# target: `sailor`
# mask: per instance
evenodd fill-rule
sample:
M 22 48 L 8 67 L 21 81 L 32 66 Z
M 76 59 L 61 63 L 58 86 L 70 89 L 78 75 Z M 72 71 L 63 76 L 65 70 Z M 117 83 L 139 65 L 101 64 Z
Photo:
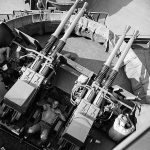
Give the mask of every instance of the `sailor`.
M 38 0 L 37 5 L 37 7 L 39 10 L 43 10 L 44 8 L 43 0 Z
M 32 126 L 28 129 L 28 134 L 32 134 L 37 132 L 40 131 L 41 131 L 40 139 L 41 139 L 42 144 L 43 144 L 47 141 L 50 130 L 55 122 L 57 122 L 55 121 L 59 118 L 63 121 L 65 121 L 65 117 L 64 116 L 60 110 L 61 109 L 58 109 L 59 102 L 57 101 L 55 101 L 51 104 L 53 105 L 46 104 L 42 106 L 44 111 L 42 113 L 41 121 L 36 124 Z
M 9 59 L 10 51 L 10 47 L 1 47 L 0 50 L 0 63 L 1 65 L 4 61 Z M 6 56 L 5 57 L 5 55 L 6 55 Z

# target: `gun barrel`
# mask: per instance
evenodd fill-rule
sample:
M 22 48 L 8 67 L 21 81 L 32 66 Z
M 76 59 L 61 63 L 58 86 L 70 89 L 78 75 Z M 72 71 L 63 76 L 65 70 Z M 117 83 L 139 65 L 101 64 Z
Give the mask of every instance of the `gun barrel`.
M 113 69 L 114 70 L 118 71 L 120 66 L 128 52 L 131 47 L 132 43 L 133 43 L 134 39 L 137 39 L 135 38 L 139 35 L 139 31 L 137 30 L 138 31 L 134 31 L 133 36 L 132 36 L 127 44 L 126 48 L 125 46 L 125 51 L 124 49 L 116 64 Z
M 67 39 L 70 35 L 77 23 L 82 16 L 85 11 L 88 4 L 86 1 L 78 14 L 77 14 L 74 20 L 64 35 L 61 39 L 62 41 L 66 42 Z
M 105 77 L 107 73 L 108 72 L 112 61 L 117 52 L 122 44 L 126 35 L 129 30 L 130 30 L 131 26 L 126 26 L 125 30 L 124 30 L 123 34 L 117 42 L 113 50 L 104 64 L 103 68 L 99 72 L 95 81 L 96 82 L 100 85 Z
M 71 16 L 76 7 L 80 0 L 76 0 L 75 2 L 69 10 L 66 15 L 61 22 L 53 34 L 51 35 L 49 40 L 48 41 L 48 42 L 44 48 L 43 51 L 46 55 L 49 53 L 52 48 L 53 44 L 55 43 L 58 38 L 58 36 L 59 36 L 61 32 L 64 27 L 64 26 L 67 22 L 68 20 Z
M 75 27 L 77 23 L 82 16 L 85 11 L 86 8 L 88 4 L 89 3 L 85 2 L 79 13 L 78 13 L 73 21 L 63 36 L 59 41 L 51 56 L 51 57 L 55 57 L 57 52 L 61 52 L 61 51 L 63 48 L 65 44 L 67 39 L 70 35 Z
M 110 74 L 107 80 L 104 85 L 104 89 L 105 87 L 106 89 L 110 87 L 114 81 L 118 73 L 119 68 L 121 65 L 121 64 L 123 61 L 129 50 L 130 49 L 133 42 L 136 37 L 137 37 L 139 33 L 138 29 L 137 31 L 135 31 L 133 35 L 130 39 L 122 53 L 118 60 L 116 64 L 113 68 L 111 73 Z
M 53 46 L 62 30 L 64 27 L 64 26 L 72 14 L 80 0 L 76 0 L 76 1 L 72 7 L 70 9 L 65 17 L 61 22 L 55 31 L 51 36 L 47 43 L 42 51 L 44 55 L 46 55 L 51 51 Z M 37 71 L 41 64 L 43 60 L 42 59 L 38 59 L 38 57 L 33 63 L 30 68 L 35 71 Z M 56 49 L 59 49 L 59 47 L 63 47 L 65 45 L 64 42 L 59 42 L 58 46 L 57 46 L 58 48 Z M 57 51 L 54 51 L 54 55 L 56 52 Z
M 81 0 L 76 0 L 75 2 L 70 9 L 63 20 L 61 22 L 58 27 L 52 35 L 56 37 L 58 37 L 58 36 L 61 32 L 64 27 L 64 26 L 70 17 L 73 12 L 80 1 Z
M 111 63 L 114 57 L 122 44 L 126 35 L 129 30 L 130 30 L 131 26 L 126 26 L 126 27 L 123 34 L 119 39 L 116 44 L 113 50 L 109 56 L 105 63 L 105 65 L 110 66 Z
M 85 10 L 85 7 L 86 9 L 88 3 L 86 2 L 85 2 L 82 8 L 79 13 L 78 13 L 73 21 L 64 35 L 59 41 L 57 45 L 54 49 L 52 53 L 50 55 L 51 59 L 52 57 L 54 61 L 55 59 L 55 58 L 58 52 L 61 52 L 65 44 L 67 39 L 70 35 L 77 23 L 83 14 Z M 39 73 L 45 76 L 46 76 L 49 70 L 49 66 L 46 64 L 49 62 L 46 62 L 42 65 L 44 66 L 40 69 Z

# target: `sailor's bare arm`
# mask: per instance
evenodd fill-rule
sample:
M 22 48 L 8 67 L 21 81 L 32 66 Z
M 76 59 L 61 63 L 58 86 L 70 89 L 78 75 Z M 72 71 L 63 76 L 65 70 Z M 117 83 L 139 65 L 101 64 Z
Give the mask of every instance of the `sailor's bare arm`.
M 60 110 L 57 110 L 56 113 L 58 114 L 62 121 L 66 121 L 65 117 Z

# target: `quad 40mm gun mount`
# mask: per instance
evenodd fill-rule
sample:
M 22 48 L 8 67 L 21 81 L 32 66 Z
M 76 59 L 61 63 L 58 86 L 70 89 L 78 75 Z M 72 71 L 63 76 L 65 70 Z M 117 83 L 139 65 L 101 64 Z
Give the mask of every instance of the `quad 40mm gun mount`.
M 3 110 L 2 119 L 8 112 L 12 111 L 10 112 L 12 113 L 10 123 L 20 119 L 20 117 L 26 113 L 35 100 L 35 96 L 36 96 L 41 86 L 44 81 L 49 75 L 50 74 L 54 74 L 55 70 L 58 66 L 59 59 L 57 54 L 61 52 L 65 44 L 67 39 L 70 35 L 78 21 L 84 13 L 87 6 L 87 5 L 86 1 L 83 6 L 77 15 L 76 15 L 74 20 L 69 27 L 63 36 L 58 42 L 58 44 L 54 47 L 52 46 L 63 28 L 64 25 L 67 21 L 74 9 L 79 0 L 77 0 L 75 4 L 71 9 L 65 18 L 60 24 L 56 30 L 52 35 L 48 43 L 45 47 L 40 53 L 36 51 L 28 49 L 27 50 L 37 54 L 37 56 L 31 66 L 25 70 L 21 76 L 17 81 L 8 91 L 5 95 L 4 98 L 2 106 Z

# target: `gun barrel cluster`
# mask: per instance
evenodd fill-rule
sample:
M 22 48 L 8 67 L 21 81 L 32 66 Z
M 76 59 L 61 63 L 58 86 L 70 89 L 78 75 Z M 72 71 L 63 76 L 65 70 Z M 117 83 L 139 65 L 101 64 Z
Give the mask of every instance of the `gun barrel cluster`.
M 77 23 L 84 13 L 86 8 L 88 4 L 89 3 L 85 2 L 79 13 L 75 16 L 75 18 L 69 27 L 66 31 L 62 38 L 60 39 L 57 45 L 52 54 L 52 57 L 56 57 L 55 56 L 57 52 L 61 52 L 61 51 L 63 48 L 66 42 L 66 41 L 72 32 L 75 27 Z
M 115 46 L 112 51 L 108 58 L 104 64 L 102 70 L 101 68 L 101 72 L 100 70 L 97 76 L 96 82 L 100 85 L 105 77 L 106 77 L 106 75 L 108 72 L 111 65 L 112 61 L 116 54 L 119 50 L 122 44 L 127 33 L 130 29 L 131 27 L 130 26 L 126 26 L 126 27 L 122 35 L 119 39 L 115 45 Z
M 43 55 L 51 59 L 51 62 L 47 61 L 45 61 L 43 67 L 40 69 L 39 73 L 45 76 L 44 74 L 46 74 L 49 67 L 48 67 L 49 65 L 47 64 L 54 62 L 52 61 L 56 59 L 57 53 L 59 53 L 61 52 L 63 48 L 66 43 L 66 41 L 72 32 L 75 27 L 77 23 L 84 13 L 86 8 L 88 4 L 86 1 L 83 6 L 79 12 L 75 17 L 71 24 L 66 31 L 63 36 L 58 42 L 56 46 L 54 46 L 59 35 L 62 31 L 64 27 L 64 26 L 67 22 L 71 16 L 76 7 L 80 0 L 76 0 L 76 1 L 72 7 L 70 9 L 55 31 L 51 36 L 47 43 L 45 47 L 41 52 Z M 40 67 L 43 62 L 43 58 L 41 56 L 37 56 L 34 62 L 33 63 L 30 68 L 35 71 L 39 70 Z
M 58 27 L 52 35 L 58 38 L 58 36 L 59 36 L 61 32 L 68 20 L 70 18 L 76 7 L 80 1 L 81 0 L 76 0 L 75 2 L 69 10 L 64 18 L 61 22 Z
M 133 35 L 132 36 L 124 49 L 121 53 L 121 54 L 118 60 L 113 68 L 111 72 L 108 76 L 106 80 L 103 84 L 102 88 L 107 90 L 109 87 L 110 89 L 110 87 L 114 81 L 118 73 L 120 67 L 123 62 L 123 61 L 131 47 L 135 38 L 138 36 L 139 32 L 140 31 L 134 31 Z M 103 98 L 104 97 L 100 97 L 96 99 L 95 99 L 93 103 L 97 105 L 97 107 L 99 107 Z M 99 95 L 103 95 L 102 93 L 104 92 L 100 90 L 99 94 L 100 92 L 101 94 Z M 126 31 L 130 30 L 129 29 L 128 27 Z M 117 54 L 113 52 L 113 56 L 115 54 Z M 110 69 L 107 69 L 107 73 L 108 71 Z M 115 48 L 115 52 L 117 52 L 116 50 Z M 124 38 L 122 37 L 121 37 L 122 39 Z M 101 79 L 104 80 L 104 79 L 105 78 Z M 109 57 L 108 59 L 110 59 Z M 126 35 L 126 32 L 125 33 Z M 125 36 L 124 37 L 125 39 Z M 117 44 L 118 46 L 118 43 Z M 111 57 L 112 59 L 112 56 Z
M 135 38 L 138 36 L 139 32 L 140 31 L 134 31 L 133 35 L 132 36 L 126 45 L 125 48 L 121 48 L 124 50 L 120 50 L 120 46 L 121 47 L 124 40 L 128 31 L 129 31 L 131 27 L 130 26 L 126 26 L 125 30 L 124 30 L 123 34 L 117 42 L 112 52 L 104 64 L 104 65 L 97 75 L 97 76 L 90 87 L 85 94 L 85 96 L 80 99 L 83 99 L 99 108 L 105 96 L 108 92 L 108 90 L 111 86 L 115 79 L 118 73 L 120 67 L 124 60 L 133 43 Z M 115 65 L 112 69 L 108 75 L 108 73 L 110 69 L 113 58 L 114 58 L 118 51 L 119 51 L 121 54 L 118 59 L 118 60 Z
M 58 38 L 58 37 L 62 31 L 65 25 L 71 16 L 79 2 L 80 2 L 80 0 L 76 0 L 75 2 L 69 10 L 65 16 L 62 20 L 61 22 L 55 31 L 51 36 L 43 50 L 44 53 L 47 54 L 50 52 L 54 44 Z

